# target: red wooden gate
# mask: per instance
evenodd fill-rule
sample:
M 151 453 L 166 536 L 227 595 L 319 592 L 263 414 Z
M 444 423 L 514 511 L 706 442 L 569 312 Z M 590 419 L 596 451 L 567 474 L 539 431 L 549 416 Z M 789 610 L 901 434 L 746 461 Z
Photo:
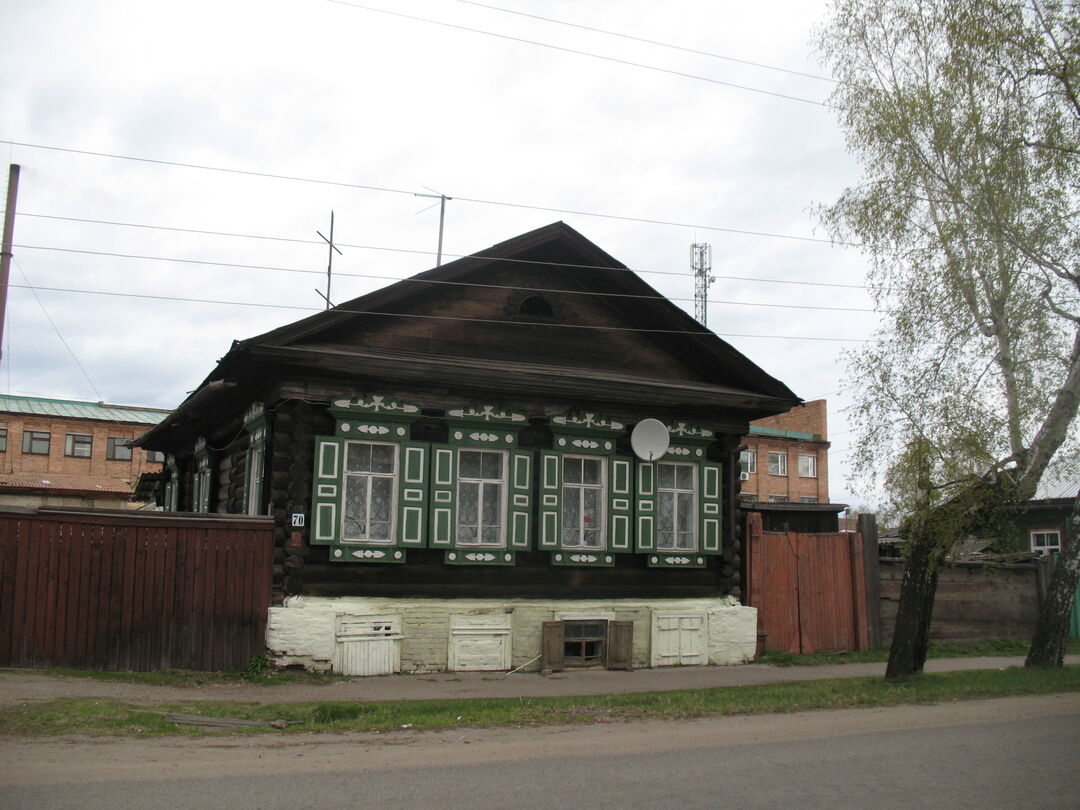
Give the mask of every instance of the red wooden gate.
M 114 670 L 151 670 L 170 667 L 209 670 L 241 668 L 263 651 L 266 616 L 270 599 L 272 552 L 272 519 L 264 518 L 42 508 L 32 512 L 0 511 L 0 665 L 18 667 L 66 666 Z
M 768 633 L 767 646 L 771 649 L 797 653 L 870 649 L 861 537 L 850 533 L 798 533 L 761 531 L 761 516 L 750 512 L 747 516 L 748 578 L 749 604 L 758 608 L 758 631 Z

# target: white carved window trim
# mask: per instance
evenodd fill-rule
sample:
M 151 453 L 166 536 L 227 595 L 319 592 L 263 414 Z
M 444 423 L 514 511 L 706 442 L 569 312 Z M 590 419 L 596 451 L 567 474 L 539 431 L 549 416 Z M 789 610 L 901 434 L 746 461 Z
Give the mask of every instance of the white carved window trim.
M 343 456 L 341 460 L 342 480 L 340 497 L 341 519 L 340 537 L 342 544 L 374 546 L 395 546 L 397 522 L 399 487 L 399 474 L 401 470 L 400 447 L 397 443 L 360 440 L 349 440 L 344 443 Z M 366 479 L 367 517 L 366 533 L 370 533 L 372 479 L 391 479 L 391 486 L 389 534 L 387 538 L 351 538 L 346 535 L 348 496 L 350 479 Z M 393 470 L 389 473 L 381 473 L 369 471 L 357 472 L 349 472 L 348 467 L 349 448 L 356 445 L 385 446 L 393 449 Z

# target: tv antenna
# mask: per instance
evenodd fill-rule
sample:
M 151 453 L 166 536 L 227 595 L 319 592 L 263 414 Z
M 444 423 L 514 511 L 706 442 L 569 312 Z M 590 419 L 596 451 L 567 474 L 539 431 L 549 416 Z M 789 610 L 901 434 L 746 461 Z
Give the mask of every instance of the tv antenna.
M 414 193 L 414 196 L 437 199 L 440 207 L 439 231 L 438 238 L 437 261 L 436 267 L 441 266 L 441 261 L 443 242 L 446 201 L 454 199 L 423 185 L 423 187 L 433 192 L 432 194 Z M 415 213 L 417 214 L 422 213 L 434 207 L 435 203 Z
M 694 278 L 695 319 L 703 326 L 707 326 L 707 296 L 709 286 L 715 281 L 715 277 L 711 274 L 712 267 L 711 260 L 711 245 L 707 243 L 693 243 L 691 247 L 691 266 Z
M 331 289 L 333 256 L 335 251 L 340 255 L 343 255 L 334 243 L 334 211 L 331 210 L 329 235 L 329 239 L 317 230 L 316 232 L 328 245 L 327 289 L 325 295 L 316 288 L 316 292 L 326 301 L 326 309 L 330 309 L 333 306 L 330 299 Z

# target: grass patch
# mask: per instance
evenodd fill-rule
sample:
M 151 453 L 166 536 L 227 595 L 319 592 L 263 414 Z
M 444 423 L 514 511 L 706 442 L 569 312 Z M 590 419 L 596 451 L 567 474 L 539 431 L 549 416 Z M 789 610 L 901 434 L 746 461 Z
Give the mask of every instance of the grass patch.
M 777 713 L 819 709 L 870 707 L 994 697 L 1080 691 L 1080 665 L 1036 671 L 1020 668 L 927 674 L 897 684 L 878 677 L 837 679 L 783 684 L 582 697 L 408 701 L 326 701 L 280 704 L 193 702 L 146 707 L 118 701 L 83 699 L 67 699 L 0 708 L 0 733 L 30 735 L 80 734 L 137 736 L 265 733 L 270 723 L 279 720 L 294 723 L 278 733 L 334 731 L 387 732 L 406 728 L 430 730 L 469 727 L 514 727 L 645 720 L 679 720 L 737 714 Z M 266 722 L 267 727 L 206 730 L 175 724 L 153 711 Z
M 808 666 L 828 664 L 887 662 L 889 653 L 888 649 L 869 651 L 855 651 L 836 653 L 819 653 L 795 654 L 768 649 L 757 662 L 777 666 Z M 1026 657 L 1031 642 L 1017 639 L 1004 639 L 995 641 L 967 644 L 931 642 L 928 652 L 928 658 L 952 658 L 1013 656 Z M 1080 654 L 1080 639 L 1070 639 L 1067 643 L 1067 654 Z
M 247 685 L 270 686 L 292 684 L 315 685 L 325 685 L 342 679 L 342 676 L 325 673 L 314 673 L 301 670 L 267 671 L 238 670 L 213 672 L 175 669 L 166 669 L 150 672 L 85 670 L 64 668 L 41 670 L 43 674 L 158 686 L 185 687 L 196 687 L 214 685 L 234 686 Z

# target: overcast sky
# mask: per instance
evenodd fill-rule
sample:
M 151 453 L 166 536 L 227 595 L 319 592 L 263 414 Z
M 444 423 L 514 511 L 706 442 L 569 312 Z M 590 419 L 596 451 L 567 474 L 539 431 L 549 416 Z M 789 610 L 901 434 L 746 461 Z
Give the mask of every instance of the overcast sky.
M 328 234 L 330 210 L 336 211 L 335 304 L 434 266 L 439 212 L 414 192 L 448 194 L 444 253 L 452 259 L 561 218 L 693 314 L 690 244 L 710 242 L 716 280 L 709 292 L 708 326 L 805 399 L 829 398 L 832 500 L 860 504 L 848 481 L 843 352 L 867 338 L 878 320 L 872 312 L 774 306 L 871 308 L 862 284 L 865 262 L 856 252 L 828 245 L 811 209 L 831 202 L 860 176 L 825 101 L 831 82 L 597 33 L 454 0 L 370 0 L 370 5 L 320 0 L 191 0 L 182 4 L 113 1 L 2 0 L 6 45 L 0 53 L 0 101 L 7 162 L 22 166 L 0 392 L 173 407 L 202 380 L 230 344 L 322 309 L 326 252 L 315 230 Z M 818 0 L 759 3 L 628 0 L 490 0 L 490 5 L 819 76 L 811 41 L 827 10 Z M 299 178 L 282 179 L 80 154 L 42 146 Z M 156 299 L 151 296 L 234 302 L 203 303 Z M 374 7 L 450 25 L 378 13 Z

